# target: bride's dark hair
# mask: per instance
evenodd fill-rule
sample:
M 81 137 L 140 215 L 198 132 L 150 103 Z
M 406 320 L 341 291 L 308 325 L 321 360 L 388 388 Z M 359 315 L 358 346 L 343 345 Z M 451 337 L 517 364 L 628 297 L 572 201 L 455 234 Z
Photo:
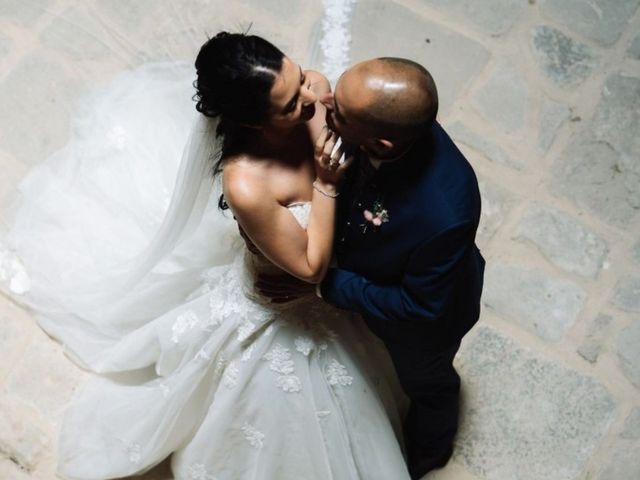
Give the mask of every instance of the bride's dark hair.
M 270 92 L 276 76 L 282 69 L 284 53 L 272 44 L 259 36 L 236 33 L 220 32 L 201 47 L 195 63 L 197 78 L 194 83 L 196 91 L 193 99 L 197 101 L 196 110 L 209 117 L 219 117 L 218 135 L 223 135 L 221 158 L 233 153 L 242 147 L 243 131 L 252 126 L 260 126 L 267 118 L 270 105 Z M 214 166 L 214 173 L 220 172 L 220 161 Z

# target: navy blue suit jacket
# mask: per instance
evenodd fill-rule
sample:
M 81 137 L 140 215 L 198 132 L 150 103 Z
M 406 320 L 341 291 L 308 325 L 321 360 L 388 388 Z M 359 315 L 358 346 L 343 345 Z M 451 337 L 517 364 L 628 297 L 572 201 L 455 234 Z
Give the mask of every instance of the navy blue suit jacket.
M 377 171 L 373 169 L 366 158 L 356 158 L 339 196 L 335 247 L 339 269 L 330 269 L 321 286 L 322 297 L 331 304 L 361 313 L 371 330 L 386 343 L 436 351 L 449 347 L 459 341 L 478 319 L 484 268 L 484 261 L 474 242 L 480 215 L 480 195 L 474 170 L 439 124 L 434 123 L 402 159 L 382 165 Z M 388 211 L 388 221 L 377 227 L 363 217 L 365 209 L 374 213 L 375 202 Z

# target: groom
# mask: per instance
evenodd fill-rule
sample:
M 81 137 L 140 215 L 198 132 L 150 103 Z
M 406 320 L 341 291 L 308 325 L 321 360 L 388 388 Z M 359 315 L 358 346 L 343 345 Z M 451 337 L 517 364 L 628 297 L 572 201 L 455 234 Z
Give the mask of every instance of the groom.
M 339 197 L 336 248 L 338 268 L 330 269 L 321 286 L 322 297 L 331 304 L 360 313 L 372 331 L 383 340 L 391 356 L 402 386 L 412 402 L 404 424 L 409 467 L 412 477 L 417 479 L 432 469 L 444 466 L 450 457 L 457 427 L 460 379 L 452 364 L 462 338 L 479 318 L 484 261 L 474 242 L 480 215 L 480 197 L 476 177 L 470 165 L 435 119 L 438 107 L 437 91 L 431 75 L 419 64 L 401 58 L 380 58 L 359 63 L 345 72 L 338 81 L 334 94 L 324 99 L 329 127 L 339 133 L 345 143 L 359 146 L 354 163 L 344 183 Z

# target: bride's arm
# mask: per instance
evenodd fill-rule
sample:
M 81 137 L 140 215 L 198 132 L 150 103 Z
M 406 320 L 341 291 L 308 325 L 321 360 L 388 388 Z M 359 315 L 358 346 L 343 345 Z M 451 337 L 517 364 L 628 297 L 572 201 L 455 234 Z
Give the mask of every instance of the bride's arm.
M 323 277 L 330 261 L 333 241 L 336 206 L 336 185 L 348 165 L 346 162 L 335 171 L 320 171 L 313 191 L 309 221 L 306 230 L 302 228 L 287 207 L 279 204 L 265 179 L 261 171 L 234 164 L 224 169 L 224 195 L 240 226 L 255 246 L 273 263 L 294 276 L 309 283 L 318 283 Z M 317 158 L 321 157 L 323 149 L 330 151 L 334 142 L 326 131 L 317 144 Z

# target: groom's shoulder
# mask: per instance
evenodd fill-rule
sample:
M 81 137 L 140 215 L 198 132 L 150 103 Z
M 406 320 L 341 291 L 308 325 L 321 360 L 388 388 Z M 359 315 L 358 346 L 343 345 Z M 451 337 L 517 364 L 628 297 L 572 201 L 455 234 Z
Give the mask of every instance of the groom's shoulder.
M 436 182 L 431 187 L 439 185 L 443 187 L 458 183 L 473 187 L 477 182 L 476 176 L 472 166 L 444 129 L 437 121 L 431 126 L 420 140 L 421 147 L 420 160 L 424 169 L 422 173 L 431 179 L 430 183 Z
M 438 207 L 433 209 L 428 209 L 428 215 L 444 216 L 450 220 L 454 219 L 475 221 L 479 213 L 480 197 L 477 177 L 471 165 L 439 123 L 435 122 L 430 131 L 430 137 L 425 141 L 422 176 L 419 181 L 420 201 L 424 204 Z
M 434 153 L 443 157 L 450 157 L 451 159 L 470 166 L 469 162 L 446 131 L 441 124 L 436 121 L 433 124 L 430 130 L 431 141 Z M 455 164 L 449 166 L 454 166 Z

